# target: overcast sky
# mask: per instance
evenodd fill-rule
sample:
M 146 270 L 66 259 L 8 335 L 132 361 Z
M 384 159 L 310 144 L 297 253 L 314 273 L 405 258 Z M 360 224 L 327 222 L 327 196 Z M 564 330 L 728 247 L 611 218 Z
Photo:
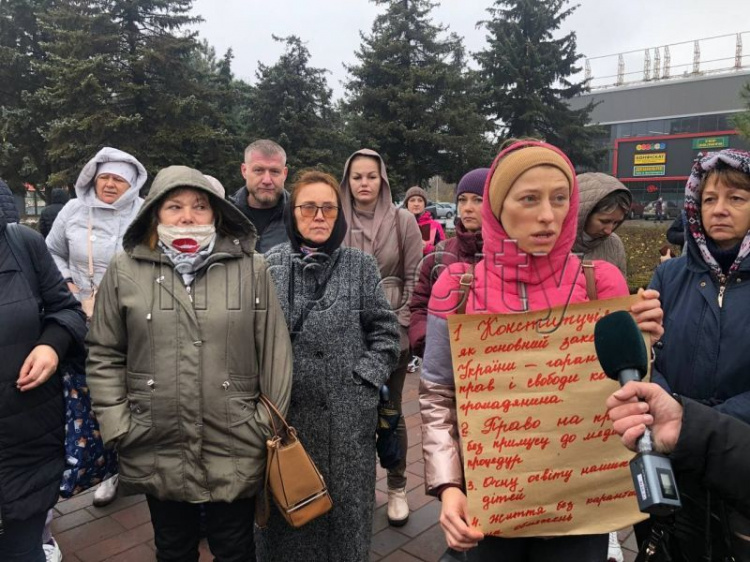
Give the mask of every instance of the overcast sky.
M 348 77 L 343 65 L 357 62 L 354 53 L 360 46 L 360 31 L 369 35 L 374 17 L 384 9 L 364 0 L 194 0 L 194 12 L 206 20 L 198 27 L 201 37 L 206 38 L 221 57 L 230 46 L 234 51 L 233 71 L 237 77 L 254 84 L 258 60 L 266 65 L 275 64 L 283 50 L 282 44 L 274 42 L 271 36 L 298 35 L 308 45 L 312 66 L 329 69 L 329 84 L 337 98 L 344 94 L 343 82 Z M 747 0 L 726 0 L 709 2 L 705 0 L 581 0 L 579 9 L 566 20 L 563 32 L 576 30 L 579 52 L 591 58 L 627 51 L 639 50 L 625 58 L 626 71 L 643 71 L 643 49 L 721 35 L 750 31 Z M 485 30 L 476 28 L 477 22 L 487 17 L 486 8 L 492 4 L 491 0 L 441 0 L 433 13 L 433 22 L 445 25 L 462 37 L 469 53 L 481 50 L 485 44 Z M 734 56 L 734 37 L 701 42 L 701 56 L 703 61 Z M 592 60 L 592 71 L 599 76 L 614 75 L 617 70 L 617 57 Z M 689 44 L 671 48 L 672 64 L 692 63 L 693 45 Z M 743 35 L 745 68 L 750 68 L 750 32 Z M 685 67 L 671 70 L 674 77 Z M 703 70 L 712 65 L 704 61 Z M 725 61 L 719 64 L 725 66 L 733 61 Z

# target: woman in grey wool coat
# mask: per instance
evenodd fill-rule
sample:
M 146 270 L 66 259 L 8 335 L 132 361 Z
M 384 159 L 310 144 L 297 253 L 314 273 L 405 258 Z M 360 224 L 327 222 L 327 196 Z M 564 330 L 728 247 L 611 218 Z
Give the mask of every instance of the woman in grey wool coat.
M 307 171 L 294 183 L 285 218 L 290 242 L 276 247 L 266 255 L 271 275 L 292 336 L 294 361 L 292 392 L 287 422 L 297 429 L 300 439 L 324 477 L 333 501 L 333 510 L 299 529 L 291 528 L 276 511 L 272 511 L 268 528 L 259 531 L 258 560 L 298 560 L 355 562 L 368 560 L 374 507 L 375 477 L 375 436 L 380 385 L 384 384 L 399 356 L 399 332 L 397 320 L 380 285 L 380 275 L 375 258 L 356 249 L 340 247 L 346 232 L 337 182 L 332 176 L 318 171 Z

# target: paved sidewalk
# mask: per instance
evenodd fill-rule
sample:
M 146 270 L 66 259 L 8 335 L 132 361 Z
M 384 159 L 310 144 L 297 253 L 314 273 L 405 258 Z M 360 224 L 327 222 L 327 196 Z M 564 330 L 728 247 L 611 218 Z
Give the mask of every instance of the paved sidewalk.
M 64 555 L 64 562 L 156 562 L 153 535 L 148 508 L 143 496 L 121 497 L 105 508 L 92 507 L 93 493 L 89 491 L 69 500 L 59 502 L 56 507 L 56 517 L 53 523 L 53 531 Z M 407 492 L 411 513 L 408 523 L 400 528 L 389 527 L 386 514 L 387 491 L 384 471 L 378 466 L 371 560 L 382 562 L 436 562 L 447 547 L 438 522 L 440 503 L 424 494 L 420 422 L 417 397 L 418 375 L 408 373 L 404 394 L 404 411 L 410 446 L 407 455 L 408 484 Z M 635 560 L 635 542 L 630 529 L 620 533 L 626 562 Z M 209 562 L 213 559 L 204 541 L 202 541 L 200 562 Z

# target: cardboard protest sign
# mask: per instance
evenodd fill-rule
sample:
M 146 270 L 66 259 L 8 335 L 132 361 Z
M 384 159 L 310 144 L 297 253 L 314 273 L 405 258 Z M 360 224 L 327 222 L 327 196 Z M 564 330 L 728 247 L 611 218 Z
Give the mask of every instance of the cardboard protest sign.
M 646 518 L 638 510 L 628 463 L 634 454 L 623 447 L 606 414 L 605 400 L 620 384 L 605 377 L 593 347 L 595 321 L 612 311 L 627 310 L 638 296 L 576 304 L 548 310 L 508 315 L 453 315 L 448 318 L 456 391 L 457 407 L 469 508 L 469 522 L 487 534 L 509 537 L 604 533 L 625 527 Z

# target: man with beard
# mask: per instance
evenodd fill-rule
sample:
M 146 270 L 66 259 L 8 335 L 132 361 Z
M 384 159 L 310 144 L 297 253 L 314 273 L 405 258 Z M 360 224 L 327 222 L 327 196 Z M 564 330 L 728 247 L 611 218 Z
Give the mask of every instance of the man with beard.
M 274 246 L 288 241 L 283 218 L 283 209 L 288 198 L 284 185 L 288 172 L 286 164 L 286 153 L 280 145 L 271 140 L 261 139 L 249 144 L 244 152 L 244 161 L 241 166 L 241 171 L 246 183 L 230 199 L 234 204 L 254 225 L 258 234 L 256 250 L 263 254 Z

